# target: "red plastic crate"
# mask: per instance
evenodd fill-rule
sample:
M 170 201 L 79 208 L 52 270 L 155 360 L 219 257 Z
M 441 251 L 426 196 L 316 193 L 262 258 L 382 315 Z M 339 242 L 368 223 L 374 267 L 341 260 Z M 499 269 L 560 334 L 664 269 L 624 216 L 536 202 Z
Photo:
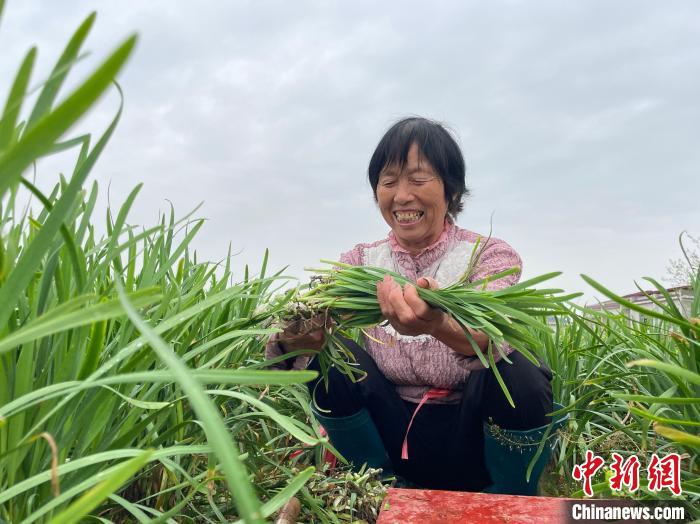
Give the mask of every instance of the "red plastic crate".
M 563 498 L 517 496 L 480 493 L 406 489 L 391 488 L 381 507 L 378 524 L 438 524 L 475 522 L 480 524 L 499 523 L 515 524 L 520 523 L 557 523 L 567 522 L 568 510 Z

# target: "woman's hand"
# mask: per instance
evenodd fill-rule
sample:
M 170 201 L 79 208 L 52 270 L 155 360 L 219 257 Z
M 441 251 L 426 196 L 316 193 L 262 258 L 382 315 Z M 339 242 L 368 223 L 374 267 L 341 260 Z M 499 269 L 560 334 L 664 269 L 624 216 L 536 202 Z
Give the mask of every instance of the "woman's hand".
M 420 298 L 414 285 L 408 284 L 403 288 L 387 274 L 382 282 L 377 282 L 377 298 L 383 315 L 396 331 L 402 335 L 415 336 L 426 334 L 433 335 L 444 320 L 445 315 L 443 311 L 432 307 L 426 302 Z M 418 279 L 417 286 L 428 289 L 436 289 L 440 286 L 434 279 L 423 277 Z
M 400 285 L 387 275 L 382 282 L 377 282 L 377 294 L 380 307 L 384 316 L 399 334 L 413 336 L 427 334 L 432 336 L 458 353 L 467 356 L 474 356 L 475 352 L 471 343 L 465 334 L 463 329 L 451 316 L 440 310 L 432 307 L 419 297 L 417 291 L 414 286 L 408 284 L 402 289 Z M 488 336 L 482 332 L 467 328 L 476 343 L 482 351 L 486 351 L 489 341 Z M 433 289 L 438 289 L 439 285 L 434 279 L 423 277 L 417 280 L 418 287 Z
M 325 341 L 325 331 L 331 321 L 328 315 L 320 314 L 308 319 L 295 321 L 288 324 L 284 327 L 283 332 L 278 335 L 278 342 L 285 352 L 289 352 L 303 349 L 318 352 L 323 348 Z

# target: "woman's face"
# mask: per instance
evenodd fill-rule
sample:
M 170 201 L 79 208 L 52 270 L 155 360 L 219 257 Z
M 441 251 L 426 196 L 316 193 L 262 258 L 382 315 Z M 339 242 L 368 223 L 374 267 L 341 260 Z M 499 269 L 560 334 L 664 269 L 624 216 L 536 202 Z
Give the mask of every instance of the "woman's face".
M 415 253 L 437 241 L 443 229 L 448 207 L 445 197 L 443 181 L 427 160 L 421 157 L 418 146 L 414 143 L 409 150 L 406 163 L 401 171 L 396 164 L 387 165 L 380 174 L 376 192 L 378 204 L 383 217 L 392 230 L 399 244 L 410 252 Z

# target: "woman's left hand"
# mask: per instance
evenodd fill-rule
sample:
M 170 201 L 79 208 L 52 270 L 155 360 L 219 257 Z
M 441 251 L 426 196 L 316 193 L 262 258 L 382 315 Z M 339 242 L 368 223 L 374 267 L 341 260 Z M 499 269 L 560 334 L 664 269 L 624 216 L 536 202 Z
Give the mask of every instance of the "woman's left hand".
M 377 282 L 377 298 L 383 315 L 396 331 L 402 335 L 415 336 L 426 334 L 432 335 L 444 319 L 444 312 L 431 306 L 419 297 L 417 290 L 413 285 L 407 283 L 403 289 L 391 276 L 387 275 L 381 282 Z M 439 285 L 433 278 L 422 277 L 416 282 L 419 287 L 431 289 L 438 289 Z

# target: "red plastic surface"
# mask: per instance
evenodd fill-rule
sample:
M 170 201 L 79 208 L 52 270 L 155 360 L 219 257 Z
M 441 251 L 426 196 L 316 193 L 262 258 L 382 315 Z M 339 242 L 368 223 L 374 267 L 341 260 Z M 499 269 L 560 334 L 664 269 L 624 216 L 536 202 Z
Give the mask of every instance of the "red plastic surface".
M 514 524 L 519 523 L 561 523 L 567 521 L 567 509 L 563 502 L 565 499 L 545 497 L 533 497 L 430 490 L 415 490 L 391 488 L 381 507 L 378 524 L 407 524 L 411 523 L 430 524 L 467 523 L 473 522 L 481 524 L 498 523 Z

